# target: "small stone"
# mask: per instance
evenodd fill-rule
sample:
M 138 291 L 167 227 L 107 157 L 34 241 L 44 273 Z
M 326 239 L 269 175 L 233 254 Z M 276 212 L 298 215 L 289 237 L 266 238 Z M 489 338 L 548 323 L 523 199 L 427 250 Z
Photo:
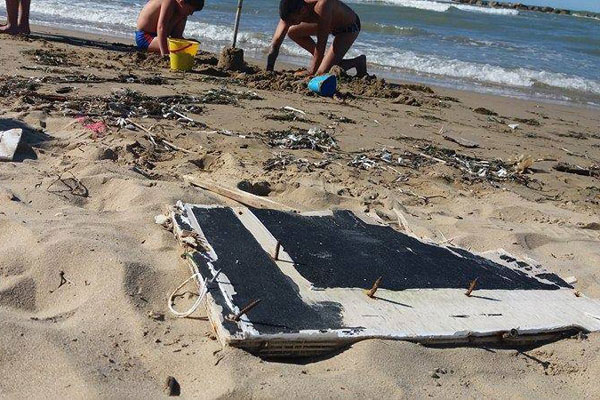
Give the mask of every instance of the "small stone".
M 177 380 L 172 376 L 168 376 L 166 380 L 164 388 L 164 392 L 169 396 L 179 396 L 181 392 L 181 389 L 179 384 Z
M 439 379 L 441 377 L 437 374 L 439 373 L 433 372 L 431 375 L 431 377 L 435 379 Z

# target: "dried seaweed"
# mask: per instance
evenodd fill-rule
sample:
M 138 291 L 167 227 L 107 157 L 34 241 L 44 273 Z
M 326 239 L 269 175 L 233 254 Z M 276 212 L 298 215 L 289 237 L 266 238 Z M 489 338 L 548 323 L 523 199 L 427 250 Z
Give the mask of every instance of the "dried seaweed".
M 322 152 L 327 152 L 339 148 L 334 138 L 325 131 L 317 128 L 312 128 L 308 130 L 294 128 L 292 129 L 281 131 L 270 131 L 266 133 L 269 140 L 268 144 L 273 147 L 277 147 L 291 149 L 310 149 Z
M 41 86 L 40 81 L 36 78 L 8 77 L 4 76 L 0 78 L 0 96 L 4 98 L 4 97 L 15 96 L 15 95 L 20 96 L 32 92 L 37 91 Z
M 60 49 L 37 49 L 33 50 L 26 50 L 22 53 L 26 55 L 32 56 L 36 63 L 43 65 L 54 66 L 60 66 L 64 67 L 69 66 L 73 66 L 68 53 L 64 50 Z

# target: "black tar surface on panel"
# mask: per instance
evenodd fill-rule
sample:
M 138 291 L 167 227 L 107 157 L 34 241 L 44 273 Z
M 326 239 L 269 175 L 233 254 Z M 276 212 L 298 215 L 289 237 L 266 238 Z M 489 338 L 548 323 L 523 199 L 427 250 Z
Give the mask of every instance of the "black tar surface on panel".
M 524 289 L 551 290 L 570 286 L 555 274 L 546 274 L 542 277 L 556 284 L 543 283 L 518 269 L 512 269 L 461 249 L 453 249 L 458 255 L 445 248 L 425 243 L 387 227 L 367 224 L 348 211 L 335 211 L 333 216 L 308 216 L 272 210 L 254 209 L 252 211 L 281 244 L 284 249 L 296 263 L 295 267 L 302 276 L 319 288 L 369 288 L 379 276 L 383 277 L 380 288 L 395 290 L 426 288 L 466 288 L 473 279 L 478 278 L 477 289 Z
M 260 333 L 293 332 L 308 329 L 337 329 L 342 328 L 341 306 L 336 303 L 320 303 L 312 306 L 303 302 L 298 293 L 298 289 L 294 282 L 284 274 L 251 234 L 242 224 L 230 208 L 200 208 L 194 207 L 193 212 L 205 235 L 218 257 L 212 264 L 216 270 L 220 269 L 229 279 L 236 293 L 233 297 L 234 304 L 240 309 L 256 298 L 262 302 L 247 313 L 248 318 Z M 213 277 L 201 255 L 196 254 L 194 258 L 204 277 Z M 211 292 L 216 300 L 224 309 L 224 316 L 231 312 L 222 295 L 217 295 L 218 290 L 212 288 Z M 233 333 L 236 329 L 234 324 L 226 323 L 224 327 Z

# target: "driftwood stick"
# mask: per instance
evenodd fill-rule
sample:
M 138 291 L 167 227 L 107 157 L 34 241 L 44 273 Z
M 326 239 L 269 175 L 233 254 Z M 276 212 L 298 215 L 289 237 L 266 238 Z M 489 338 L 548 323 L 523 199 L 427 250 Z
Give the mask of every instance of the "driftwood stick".
M 251 194 L 238 189 L 228 188 L 219 184 L 207 180 L 203 180 L 191 175 L 184 175 L 183 177 L 184 181 L 192 185 L 217 194 L 247 206 L 264 209 L 267 208 L 273 208 L 285 211 L 298 211 L 295 209 L 269 199 Z

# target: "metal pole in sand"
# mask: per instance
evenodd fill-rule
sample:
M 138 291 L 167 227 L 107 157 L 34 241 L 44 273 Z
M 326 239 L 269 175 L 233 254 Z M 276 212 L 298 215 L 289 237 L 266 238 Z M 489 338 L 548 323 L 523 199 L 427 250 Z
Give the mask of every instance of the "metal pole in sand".
M 238 28 L 239 30 L 239 23 L 241 15 L 242 6 L 243 0 L 238 0 L 238 2 L 236 16 L 235 22 L 234 29 L 233 41 L 232 48 L 236 47 Z

